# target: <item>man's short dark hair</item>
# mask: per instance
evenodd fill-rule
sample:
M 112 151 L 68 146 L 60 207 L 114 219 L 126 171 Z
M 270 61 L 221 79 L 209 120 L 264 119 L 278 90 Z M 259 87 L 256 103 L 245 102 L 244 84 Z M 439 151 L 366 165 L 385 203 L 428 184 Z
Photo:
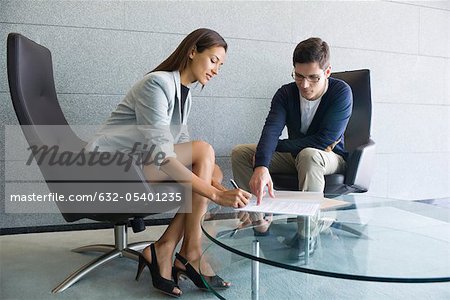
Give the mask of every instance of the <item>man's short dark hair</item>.
M 294 51 L 293 58 L 293 65 L 295 66 L 296 63 L 312 63 L 317 62 L 322 70 L 325 70 L 330 64 L 330 52 L 329 47 L 327 43 L 321 39 L 316 37 L 312 37 L 299 43 L 296 47 Z

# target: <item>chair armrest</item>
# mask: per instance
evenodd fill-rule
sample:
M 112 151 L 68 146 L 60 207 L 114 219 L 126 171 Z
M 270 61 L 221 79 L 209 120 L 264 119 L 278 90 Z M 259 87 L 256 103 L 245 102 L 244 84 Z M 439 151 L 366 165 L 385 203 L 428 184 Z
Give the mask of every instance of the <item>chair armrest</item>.
M 345 184 L 351 186 L 355 188 L 360 192 L 365 192 L 368 190 L 373 172 L 374 172 L 375 160 L 375 142 L 370 139 L 367 143 L 356 148 L 350 155 L 347 161 L 347 166 Z

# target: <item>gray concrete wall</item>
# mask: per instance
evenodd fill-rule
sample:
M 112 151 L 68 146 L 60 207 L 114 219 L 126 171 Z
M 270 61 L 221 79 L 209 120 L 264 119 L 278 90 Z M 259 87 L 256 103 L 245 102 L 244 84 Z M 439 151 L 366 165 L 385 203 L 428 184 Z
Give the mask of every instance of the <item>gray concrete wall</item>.
M 450 1 L 272 1 L 268 2 L 246 1 L 223 2 L 219 1 L 52 1 L 0 0 L 0 70 L 1 133 L 2 145 L 4 138 L 4 125 L 17 125 L 10 99 L 6 71 L 6 37 L 9 32 L 19 32 L 44 45 L 52 51 L 57 94 L 69 122 L 74 125 L 101 124 L 133 84 L 169 54 L 186 34 L 199 27 L 210 27 L 223 35 L 229 44 L 228 59 L 221 72 L 203 91 L 195 90 L 189 128 L 193 137 L 206 140 L 214 146 L 219 164 L 223 166 L 227 180 L 231 175 L 229 158 L 232 147 L 240 143 L 257 142 L 273 95 L 282 84 L 290 81 L 292 51 L 298 42 L 311 36 L 319 36 L 331 44 L 333 72 L 367 67 L 372 73 L 372 97 L 374 102 L 372 135 L 377 144 L 377 166 L 369 194 L 378 196 L 411 199 L 446 197 L 450 196 L 450 142 L 449 37 Z M 64 223 L 59 215 L 15 215 L 1 213 L 0 227 L 28 226 Z M 1 167 L 2 181 L 0 195 L 4 195 L 5 159 L 2 146 Z

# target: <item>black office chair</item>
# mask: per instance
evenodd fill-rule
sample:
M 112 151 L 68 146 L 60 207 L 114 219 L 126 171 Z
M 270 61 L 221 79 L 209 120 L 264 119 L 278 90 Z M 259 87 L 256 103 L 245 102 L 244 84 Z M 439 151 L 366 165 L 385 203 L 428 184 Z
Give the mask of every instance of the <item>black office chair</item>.
M 17 33 L 9 33 L 7 43 L 7 64 L 9 85 L 13 105 L 20 125 L 30 147 L 58 146 L 58 155 L 70 153 L 79 154 L 82 150 L 86 143 L 76 135 L 68 124 L 58 102 L 54 84 L 51 53 L 48 49 Z M 150 242 L 144 242 L 128 244 L 127 237 L 128 222 L 132 224 L 135 231 L 140 231 L 146 229 L 142 218 L 157 212 L 169 211 L 178 207 L 180 203 L 165 204 L 128 202 L 123 201 L 111 203 L 103 202 L 91 207 L 87 202 L 57 202 L 58 208 L 67 222 L 72 222 L 85 218 L 97 221 L 113 223 L 114 229 L 115 245 L 95 245 L 82 247 L 72 250 L 76 252 L 104 252 L 105 254 L 80 268 L 69 276 L 52 291 L 62 292 L 94 269 L 118 257 L 137 259 L 137 250 L 144 248 Z M 131 156 L 128 158 L 133 160 L 129 170 L 125 170 L 124 165 L 114 164 L 89 166 L 85 164 L 61 165 L 51 163 L 50 155 L 44 156 L 42 152 L 33 151 L 34 157 L 38 164 L 49 190 L 62 195 L 83 194 L 117 193 L 124 196 L 126 192 L 142 194 L 154 193 L 155 191 L 147 182 L 141 168 Z M 98 156 L 103 153 L 84 153 L 86 161 L 93 155 Z M 173 186 L 169 183 L 166 187 L 173 191 Z
M 352 114 L 344 134 L 345 147 L 349 152 L 349 156 L 347 160 L 347 168 L 345 174 L 333 174 L 325 176 L 325 188 L 324 193 L 328 195 L 333 195 L 346 194 L 354 192 L 362 193 L 368 191 L 374 166 L 375 156 L 375 143 L 370 138 L 371 112 L 371 102 L 370 71 L 366 69 L 333 73 L 331 76 L 342 80 L 349 84 L 352 89 L 353 95 L 353 105 Z M 299 190 L 297 175 L 274 173 L 271 174 L 275 189 L 282 190 Z

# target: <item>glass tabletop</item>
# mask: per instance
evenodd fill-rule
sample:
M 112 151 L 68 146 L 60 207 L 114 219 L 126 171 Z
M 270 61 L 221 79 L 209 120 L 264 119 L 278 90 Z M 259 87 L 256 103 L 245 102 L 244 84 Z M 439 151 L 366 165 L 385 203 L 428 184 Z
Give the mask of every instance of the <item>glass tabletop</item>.
M 304 229 L 304 220 L 293 215 L 272 215 L 238 212 L 228 208 L 215 207 L 204 215 L 202 222 L 202 230 L 215 247 L 237 256 L 278 268 L 304 273 L 339 278 L 366 281 L 414 283 L 450 281 L 450 229 L 449 224 L 450 212 L 448 208 L 413 201 L 397 200 L 359 195 L 346 195 L 332 198 L 348 202 L 348 205 L 334 210 L 322 211 L 311 227 L 310 239 L 305 238 Z M 255 240 L 258 244 L 258 250 L 255 254 Z

